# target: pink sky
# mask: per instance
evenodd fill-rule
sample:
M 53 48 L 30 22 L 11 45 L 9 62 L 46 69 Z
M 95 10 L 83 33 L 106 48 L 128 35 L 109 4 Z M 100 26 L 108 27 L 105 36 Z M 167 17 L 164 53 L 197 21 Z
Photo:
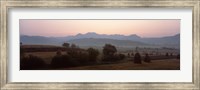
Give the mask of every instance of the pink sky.
M 180 20 L 35 20 L 23 19 L 19 21 L 20 25 L 20 34 L 22 35 L 39 36 L 43 36 L 52 37 L 50 36 L 56 37 L 60 37 L 72 35 L 76 35 L 76 34 L 80 33 L 84 34 L 88 32 L 95 32 L 99 34 L 118 34 L 127 35 L 136 34 L 142 37 L 156 37 L 171 36 L 180 33 Z

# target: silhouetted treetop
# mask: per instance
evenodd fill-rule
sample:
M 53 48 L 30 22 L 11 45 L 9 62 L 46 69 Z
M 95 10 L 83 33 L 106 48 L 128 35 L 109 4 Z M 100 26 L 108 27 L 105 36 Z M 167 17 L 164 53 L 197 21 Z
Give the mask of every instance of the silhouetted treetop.
M 64 43 L 61 45 L 67 48 L 69 48 L 70 44 L 68 43 Z
M 87 50 L 89 54 L 89 61 L 96 61 L 97 56 L 99 55 L 99 51 L 93 48 L 88 48 Z
M 103 54 L 106 55 L 112 55 L 117 52 L 117 50 L 115 46 L 110 44 L 105 44 L 105 46 L 103 48 Z

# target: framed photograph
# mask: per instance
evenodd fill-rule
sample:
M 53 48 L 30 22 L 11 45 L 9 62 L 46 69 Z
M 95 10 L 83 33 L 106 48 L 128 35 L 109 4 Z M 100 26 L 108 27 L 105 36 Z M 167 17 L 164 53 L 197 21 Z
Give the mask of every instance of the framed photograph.
M 169 90 L 176 89 L 183 89 L 200 90 L 199 73 L 200 65 L 199 56 L 200 44 L 199 40 L 200 10 L 200 0 L 150 0 L 113 0 L 85 0 L 87 1 L 79 0 L 38 0 L 27 1 L 19 0 L 1 0 L 0 27 L 0 66 L 1 68 L 0 73 L 1 83 L 0 87 L 2 90 L 17 89 L 23 90 L 36 89 L 123 89 L 165 89 Z

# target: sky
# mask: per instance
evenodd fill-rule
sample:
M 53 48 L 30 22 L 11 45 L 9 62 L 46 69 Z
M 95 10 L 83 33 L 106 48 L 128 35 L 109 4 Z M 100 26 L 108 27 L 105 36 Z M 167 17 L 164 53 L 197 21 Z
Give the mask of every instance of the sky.
M 128 35 L 135 34 L 142 37 L 157 37 L 172 36 L 180 33 L 180 20 L 50 20 L 46 20 L 40 19 L 42 20 L 32 19 L 20 19 L 19 21 L 19 25 L 20 35 L 38 36 L 53 37 L 61 37 L 75 35 L 80 33 L 83 34 L 90 32 L 94 32 L 100 34 L 109 34 L 107 35 L 113 34 Z

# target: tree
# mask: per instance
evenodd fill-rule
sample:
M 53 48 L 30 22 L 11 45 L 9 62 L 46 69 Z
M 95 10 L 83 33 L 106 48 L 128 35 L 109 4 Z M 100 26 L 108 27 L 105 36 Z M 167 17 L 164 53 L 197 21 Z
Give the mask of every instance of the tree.
M 61 50 L 58 50 L 56 53 L 56 55 L 61 56 L 62 54 Z
M 75 44 L 71 44 L 71 48 L 76 48 L 77 46 Z
M 43 59 L 39 57 L 35 56 L 34 56 L 30 54 L 30 55 L 26 57 L 22 57 L 20 61 L 20 69 L 25 70 L 37 70 L 44 69 L 46 65 Z
M 25 51 L 23 47 L 22 46 L 22 42 L 20 42 L 20 58 L 24 57 L 25 55 Z
M 65 68 L 79 65 L 79 62 L 77 60 L 73 60 L 71 56 L 70 58 L 70 56 L 65 54 L 63 55 L 57 53 L 52 59 L 51 63 L 51 67 L 54 68 Z
M 130 54 L 128 52 L 127 56 L 130 57 Z
M 131 56 L 134 56 L 134 53 L 131 53 Z
M 62 46 L 68 48 L 69 48 L 70 44 L 68 43 L 63 43 Z
M 176 58 L 179 59 L 180 59 L 180 54 L 178 54 Z
M 103 48 L 103 56 L 104 54 L 103 60 L 106 61 L 111 61 L 116 60 L 116 57 L 114 55 L 117 51 L 116 47 L 110 44 L 105 44 L 105 46 Z
M 126 56 L 123 54 L 119 54 L 120 59 L 124 59 Z
M 165 56 L 167 56 L 168 58 L 169 54 L 167 52 Z
M 147 52 L 145 55 L 144 62 L 150 63 L 151 61 L 150 57 L 149 56 Z
M 99 56 L 99 51 L 95 49 L 91 48 L 88 48 L 87 50 L 89 54 L 89 61 L 96 61 L 98 54 Z
M 109 55 L 113 56 L 115 52 L 116 54 L 117 50 L 116 47 L 110 44 L 105 44 L 105 46 L 103 48 L 103 54 L 107 56 Z
M 139 47 L 136 47 L 135 50 L 135 52 L 138 52 Z
M 173 56 L 173 53 L 170 53 L 170 56 Z
M 137 52 L 134 56 L 134 63 L 136 63 L 141 64 L 142 62 L 141 61 L 141 57 L 139 53 Z
M 64 61 L 62 57 L 62 55 L 60 55 L 56 54 L 52 59 L 51 63 L 51 67 L 54 68 L 59 68 L 64 67 L 65 62 Z

